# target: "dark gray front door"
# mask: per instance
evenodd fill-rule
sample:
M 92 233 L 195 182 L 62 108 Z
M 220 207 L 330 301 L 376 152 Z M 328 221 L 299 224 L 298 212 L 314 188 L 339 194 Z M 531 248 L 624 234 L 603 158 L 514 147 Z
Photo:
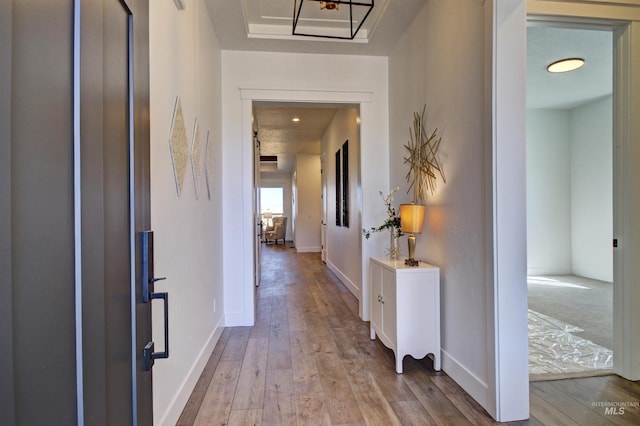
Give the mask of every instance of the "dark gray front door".
M 140 75 L 140 69 L 148 68 L 148 55 L 140 40 L 147 26 L 147 14 L 142 1 L 126 0 L 82 1 L 80 35 L 80 98 L 82 223 L 83 363 L 85 420 L 94 425 L 94 419 L 102 419 L 98 424 L 126 425 L 136 421 L 140 425 L 152 425 L 152 404 L 151 373 L 144 371 L 142 357 L 143 342 L 151 340 L 150 305 L 141 303 L 140 284 L 140 233 L 149 227 L 148 123 L 145 118 L 146 105 L 137 95 L 148 89 L 148 75 Z
M 152 425 L 151 373 L 142 372 L 142 343 L 150 340 L 150 305 L 140 303 L 140 232 L 149 228 L 149 139 L 148 0 L 9 0 L 0 3 L 0 202 L 0 424 Z

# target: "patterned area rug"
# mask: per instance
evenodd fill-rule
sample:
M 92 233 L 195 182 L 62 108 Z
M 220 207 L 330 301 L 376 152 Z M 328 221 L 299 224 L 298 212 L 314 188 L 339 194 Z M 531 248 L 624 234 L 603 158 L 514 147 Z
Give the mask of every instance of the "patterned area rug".
M 528 313 L 529 341 L 529 369 L 530 381 L 555 380 L 567 378 L 584 377 L 612 374 L 613 362 L 613 354 L 612 350 L 598 345 L 589 340 L 576 336 L 582 329 L 529 309 Z

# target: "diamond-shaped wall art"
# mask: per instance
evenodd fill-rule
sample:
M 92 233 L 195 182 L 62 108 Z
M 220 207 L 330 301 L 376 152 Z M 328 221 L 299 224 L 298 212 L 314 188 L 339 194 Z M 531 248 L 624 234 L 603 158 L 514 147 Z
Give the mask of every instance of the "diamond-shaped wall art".
M 191 148 L 191 159 L 192 167 L 195 189 L 196 199 L 198 199 L 201 189 L 202 185 L 201 185 L 203 165 L 203 157 L 204 151 L 200 136 L 199 124 L 197 118 L 196 119 L 194 125 L 194 130 L 192 143 Z
M 180 196 L 188 162 L 189 150 L 185 126 L 182 110 L 180 98 L 176 96 L 176 101 L 172 121 L 169 141 L 175 178 L 177 194 Z
M 211 200 L 211 195 L 213 183 L 213 149 L 212 144 L 210 140 L 210 133 L 211 132 L 207 131 L 205 146 L 205 150 L 204 167 L 206 182 L 207 187 L 208 199 Z

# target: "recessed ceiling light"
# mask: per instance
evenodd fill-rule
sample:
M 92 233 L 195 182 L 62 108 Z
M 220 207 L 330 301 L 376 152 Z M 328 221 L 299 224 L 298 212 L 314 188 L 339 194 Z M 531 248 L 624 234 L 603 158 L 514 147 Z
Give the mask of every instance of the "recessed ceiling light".
M 296 117 L 292 118 L 292 121 L 298 123 L 296 122 L 300 122 L 300 118 L 299 117 Z
M 580 58 L 567 58 L 554 62 L 547 66 L 547 71 L 553 73 L 560 73 L 572 71 L 581 68 L 585 63 L 584 59 Z

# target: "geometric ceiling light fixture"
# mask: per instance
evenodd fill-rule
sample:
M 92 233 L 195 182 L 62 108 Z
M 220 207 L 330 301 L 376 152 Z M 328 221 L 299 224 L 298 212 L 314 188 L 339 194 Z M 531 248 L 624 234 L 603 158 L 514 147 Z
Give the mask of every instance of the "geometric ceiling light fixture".
M 551 73 L 562 73 L 566 72 L 573 71 L 582 67 L 585 63 L 584 59 L 580 58 L 567 58 L 552 63 L 547 66 L 547 71 Z
M 293 26 L 292 33 L 294 35 L 336 39 L 353 40 L 374 7 L 374 0 L 341 0 L 331 1 L 309 0 L 294 0 Z

